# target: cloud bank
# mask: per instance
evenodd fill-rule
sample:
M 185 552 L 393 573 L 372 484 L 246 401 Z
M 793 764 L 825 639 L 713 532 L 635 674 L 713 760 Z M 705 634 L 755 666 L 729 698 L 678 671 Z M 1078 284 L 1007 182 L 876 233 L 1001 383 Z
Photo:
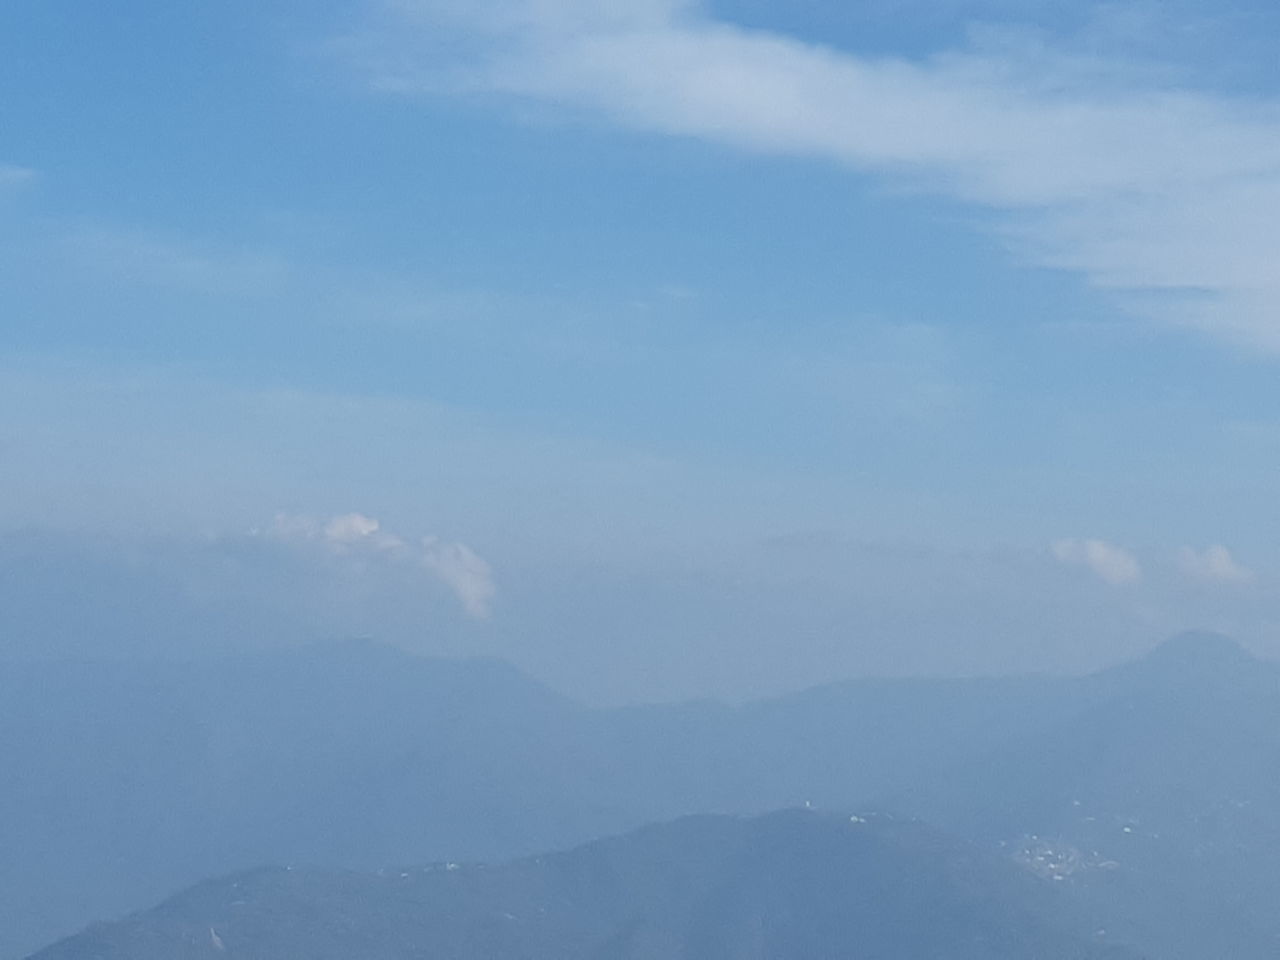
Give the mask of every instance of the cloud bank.
M 582 110 L 643 131 L 698 138 L 746 150 L 829 160 L 993 212 L 1014 253 L 1029 263 L 1076 272 L 1138 314 L 1280 352 L 1280 236 L 1272 227 L 1280 216 L 1280 103 L 1202 92 L 1115 64 L 1056 52 L 1040 43 L 969 47 L 919 60 L 866 57 L 720 21 L 694 0 L 512 0 L 476 5 L 447 0 L 397 0 L 390 22 L 345 45 L 383 90 L 402 93 L 485 92 L 517 96 Z
M 445 542 L 434 536 L 423 537 L 416 545 L 399 536 L 383 530 L 379 521 L 360 513 L 350 513 L 323 520 L 279 514 L 269 527 L 253 534 L 280 541 L 318 544 L 340 553 L 363 553 L 418 567 L 451 590 L 469 616 L 476 619 L 487 619 L 491 614 L 491 605 L 497 591 L 491 566 L 465 543 Z

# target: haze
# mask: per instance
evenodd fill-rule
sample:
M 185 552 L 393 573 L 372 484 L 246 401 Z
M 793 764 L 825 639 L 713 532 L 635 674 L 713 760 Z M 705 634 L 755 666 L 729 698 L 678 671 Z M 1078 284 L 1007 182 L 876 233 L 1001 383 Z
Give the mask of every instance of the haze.
M 1280 451 L 1280 5 L 1262 0 L 791 0 L 223 0 L 219 2 L 7 0 L 0 11 L 0 960 L 539 960 L 1025 960 L 1272 960 L 1280 934 L 1280 532 L 1274 503 Z
M 570 693 L 599 702 L 759 694 L 857 674 L 1079 672 L 1130 657 L 1184 626 L 1224 628 L 1259 651 L 1276 651 L 1274 465 L 1280 436 L 1275 389 L 1280 103 L 1269 37 L 1280 22 L 1271 3 L 795 3 L 559 0 L 494 4 L 234 2 L 188 10 L 145 0 L 99 7 L 17 0 L 1 10 L 0 244 L 0 641 L 7 657 L 166 655 L 366 634 L 424 653 L 500 655 Z

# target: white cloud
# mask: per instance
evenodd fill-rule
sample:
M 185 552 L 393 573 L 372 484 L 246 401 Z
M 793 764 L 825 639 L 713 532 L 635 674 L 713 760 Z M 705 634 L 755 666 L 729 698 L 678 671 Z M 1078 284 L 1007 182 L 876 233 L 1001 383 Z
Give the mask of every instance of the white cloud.
M 1063 539 L 1052 544 L 1051 551 L 1059 562 L 1073 566 L 1082 566 L 1110 585 L 1117 586 L 1134 583 L 1142 578 L 1141 568 L 1135 557 L 1122 547 L 1097 539 Z
M 1191 547 L 1182 547 L 1178 554 L 1178 567 L 1185 575 L 1193 579 L 1207 582 L 1226 583 L 1250 583 L 1256 578 L 1254 572 L 1237 562 L 1226 547 L 1219 545 L 1214 545 L 1199 553 Z
M 399 552 L 405 548 L 405 543 L 400 537 L 382 530 L 380 522 L 376 519 L 357 513 L 335 516 L 325 523 L 321 531 L 323 538 L 330 543 L 339 546 L 362 546 L 384 551 Z
M 915 60 L 863 57 L 767 32 L 745 30 L 713 19 L 698 3 L 670 0 L 507 0 L 494 4 L 464 4 L 456 0 L 398 0 L 399 20 L 361 53 L 379 87 L 406 92 L 463 88 L 529 97 L 597 112 L 625 125 L 657 132 L 703 138 L 750 150 L 828 158 L 998 211 L 1011 245 L 1027 261 L 1079 272 L 1092 284 L 1115 291 L 1131 308 L 1280 351 L 1280 234 L 1280 103 L 1195 92 L 1113 64 L 1008 44 Z M 445 25 L 469 32 L 464 62 L 441 67 L 439 30 Z M 1137 296 L 1162 293 L 1159 304 Z
M 380 522 L 358 512 L 331 518 L 324 526 L 324 534 L 327 539 L 341 543 L 352 543 L 370 537 L 378 532 L 380 528 Z
M 490 564 L 464 543 L 443 541 L 435 537 L 423 538 L 419 551 L 412 550 L 403 538 L 383 530 L 379 520 L 354 511 L 321 521 L 306 517 L 279 514 L 266 530 L 251 531 L 255 535 L 283 541 L 321 544 L 341 555 L 362 551 L 392 560 L 417 564 L 453 592 L 469 616 L 479 619 L 488 619 L 496 588 Z
M 470 616 L 483 620 L 490 615 L 490 605 L 496 592 L 490 565 L 463 543 L 444 543 L 434 538 L 426 538 L 423 542 L 423 565 L 453 590 Z

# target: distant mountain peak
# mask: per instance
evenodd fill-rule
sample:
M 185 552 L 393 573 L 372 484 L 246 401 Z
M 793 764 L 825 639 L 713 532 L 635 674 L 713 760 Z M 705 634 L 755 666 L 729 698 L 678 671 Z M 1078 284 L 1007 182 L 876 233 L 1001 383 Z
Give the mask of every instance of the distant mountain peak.
M 1257 657 L 1236 641 L 1224 635 L 1208 631 L 1188 631 L 1174 636 L 1160 644 L 1143 657 L 1103 672 L 1099 676 L 1121 684 L 1135 684 L 1138 690 L 1151 689 L 1193 691 L 1215 690 L 1220 693 L 1239 692 L 1249 689 L 1272 691 L 1280 675 L 1280 664 Z

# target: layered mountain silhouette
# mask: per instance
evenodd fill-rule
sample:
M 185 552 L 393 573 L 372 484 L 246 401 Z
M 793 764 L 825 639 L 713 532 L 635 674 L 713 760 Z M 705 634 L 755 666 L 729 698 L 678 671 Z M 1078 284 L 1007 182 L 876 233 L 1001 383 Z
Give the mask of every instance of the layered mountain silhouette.
M 402 861 L 500 859 L 561 847 L 695 812 L 756 813 L 814 802 L 836 808 L 901 788 L 962 757 L 978 757 L 1011 735 L 1068 716 L 1074 707 L 1070 684 L 1047 680 L 949 681 L 859 681 L 736 708 L 710 703 L 604 710 L 585 709 L 497 662 L 425 660 L 370 643 L 339 643 L 273 655 L 195 664 L 155 663 L 17 664 L 0 667 L 0 855 L 0 957 L 16 957 L 94 920 L 113 917 L 206 877 L 264 863 L 311 863 L 364 870 Z
M 923 819 L 1060 890 L 1092 928 L 1158 957 L 1274 957 L 1280 928 L 1271 918 L 1280 888 L 1280 670 L 1219 637 L 1179 637 L 1141 661 L 1085 678 L 856 681 L 738 707 L 706 703 L 611 710 L 581 708 L 499 663 L 424 660 L 370 644 L 339 644 L 263 657 L 198 664 L 6 664 L 0 675 L 0 905 L 0 956 L 16 957 L 98 920 L 125 914 L 205 878 L 270 862 L 372 872 L 394 863 L 502 861 L 694 813 L 754 814 L 793 806 L 892 811 Z
M 90 930 L 39 953 L 34 960 L 177 960 L 248 956 L 258 960 L 403 960 L 443 956 L 459 960 L 684 960 L 822 960 L 853 956 L 877 960 L 1124 960 L 1134 955 L 1069 932 L 1072 921 L 1045 882 L 914 824 L 881 817 L 833 817 L 793 811 L 748 821 L 726 817 L 694 817 L 557 854 L 488 867 L 452 863 L 366 875 L 298 869 L 263 870 L 202 884 L 152 910 Z
M 1069 719 L 995 750 L 982 761 L 959 764 L 891 801 L 898 809 L 912 811 L 975 841 L 1005 850 L 1042 874 L 1058 877 L 1101 917 L 1110 915 L 1114 934 L 1170 958 L 1275 956 L 1280 950 L 1280 791 L 1280 667 L 1254 658 L 1224 637 L 1186 634 L 1167 643 L 1143 660 L 1084 680 L 1081 711 Z M 1126 905 L 1116 918 L 1114 904 Z

